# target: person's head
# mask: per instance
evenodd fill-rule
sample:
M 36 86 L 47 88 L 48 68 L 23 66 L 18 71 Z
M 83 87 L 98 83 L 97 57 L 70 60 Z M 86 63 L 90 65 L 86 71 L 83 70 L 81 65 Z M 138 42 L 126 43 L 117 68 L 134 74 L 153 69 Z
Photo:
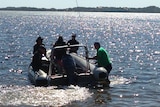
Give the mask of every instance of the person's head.
M 61 36 L 59 36 L 58 40 L 59 42 L 63 42 L 63 37 Z
M 95 42 L 94 45 L 95 49 L 99 49 L 100 47 L 100 43 L 99 42 Z
M 76 38 L 76 34 L 74 32 L 72 35 L 72 39 L 75 39 Z
M 43 40 L 43 38 L 42 37 L 38 37 L 36 41 L 38 45 L 39 44 L 42 44 Z

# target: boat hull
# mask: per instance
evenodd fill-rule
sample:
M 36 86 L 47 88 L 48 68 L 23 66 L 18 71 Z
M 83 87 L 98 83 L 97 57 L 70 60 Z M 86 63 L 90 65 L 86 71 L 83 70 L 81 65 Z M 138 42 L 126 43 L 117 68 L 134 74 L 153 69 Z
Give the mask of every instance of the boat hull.
M 29 68 L 28 75 L 29 79 L 33 85 L 38 86 L 50 86 L 48 85 L 53 86 L 64 86 L 71 85 L 68 83 L 68 79 L 66 74 L 56 74 L 49 76 L 43 71 L 41 70 L 38 71 L 40 72 L 35 72 L 33 71 L 31 65 Z M 81 74 L 76 74 L 76 79 L 77 77 L 76 84 L 73 85 L 75 85 L 88 87 L 90 86 L 94 86 L 98 83 L 97 82 L 92 74 L 88 73 L 79 73 Z
M 97 84 L 95 80 L 95 79 L 92 74 L 88 73 L 80 73 L 82 74 L 77 74 L 76 84 L 72 84 L 74 85 L 83 86 L 85 87 L 94 86 Z M 51 85 L 52 86 L 63 86 L 72 85 L 68 83 L 68 80 L 67 75 L 55 75 L 51 76 L 50 86 Z
M 65 75 L 61 74 L 57 74 L 49 76 L 43 71 L 41 69 L 39 72 L 35 72 L 31 69 L 33 68 L 31 66 L 29 69 L 28 75 L 29 79 L 33 85 L 38 86 L 64 86 L 71 85 L 68 82 L 68 80 L 67 75 L 63 74 Z M 76 84 L 72 84 L 74 85 L 83 86 L 95 86 L 97 84 L 95 79 L 93 75 L 89 73 L 81 73 L 76 75 L 77 81 L 76 79 Z
M 34 84 L 36 86 L 48 86 L 49 84 L 50 79 L 48 75 L 46 75 L 48 74 L 41 70 L 35 72 L 34 70 L 33 72 L 32 66 L 30 66 L 28 71 L 28 75 L 29 79 L 33 85 Z

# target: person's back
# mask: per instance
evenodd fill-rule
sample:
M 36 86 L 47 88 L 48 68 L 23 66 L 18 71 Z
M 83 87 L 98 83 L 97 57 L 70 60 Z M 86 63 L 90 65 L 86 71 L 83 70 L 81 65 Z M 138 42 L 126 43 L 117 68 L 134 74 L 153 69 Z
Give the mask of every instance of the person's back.
M 32 62 L 32 66 L 34 71 L 38 71 L 40 69 L 45 70 L 43 71 L 48 72 L 49 67 L 49 63 L 47 57 L 45 56 L 46 52 L 46 51 L 45 47 L 41 45 L 38 50 L 39 51 L 36 51 L 33 57 Z
M 97 54 L 96 58 L 98 63 L 98 66 L 103 67 L 108 71 L 109 74 L 112 69 L 112 66 L 109 56 L 107 52 L 104 48 L 101 47 L 99 42 L 95 42 L 94 45 L 95 49 L 97 49 Z
M 36 43 L 33 48 L 33 54 L 35 54 L 38 50 L 41 45 L 45 45 L 41 42 L 43 42 L 43 38 L 39 37 L 38 37 L 36 41 Z
M 98 66 L 106 67 L 104 66 L 111 64 L 109 57 L 107 52 L 104 48 L 100 47 L 97 52 L 97 56 Z
M 55 49 L 54 52 L 54 56 L 57 58 L 55 59 L 61 60 L 63 55 L 67 52 L 66 51 L 64 48 L 58 48 L 60 49 Z M 60 36 L 56 42 L 55 41 L 54 47 L 59 46 L 63 46 L 67 44 L 63 41 L 63 40 L 62 36 Z
M 37 50 L 34 54 L 34 55 L 32 59 L 32 65 L 33 71 L 38 71 L 40 69 L 41 65 L 41 55 Z
M 72 34 L 72 39 L 67 42 L 68 45 L 72 45 L 79 44 L 79 42 L 74 38 L 76 38 L 76 34 Z M 70 48 L 69 52 L 72 53 L 72 52 L 77 53 L 78 47 L 79 46 Z
M 80 43 L 76 40 L 71 39 L 72 40 L 70 40 L 67 42 L 71 45 L 78 44 Z

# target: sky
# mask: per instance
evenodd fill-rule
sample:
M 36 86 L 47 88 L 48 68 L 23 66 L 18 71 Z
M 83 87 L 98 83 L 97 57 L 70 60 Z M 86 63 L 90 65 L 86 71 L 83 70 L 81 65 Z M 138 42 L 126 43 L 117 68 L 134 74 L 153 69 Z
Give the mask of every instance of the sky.
M 107 7 L 127 7 L 140 8 L 150 6 L 155 6 L 160 7 L 160 0 L 0 0 L 0 8 L 9 7 L 29 7 L 46 8 L 53 8 L 60 9 L 76 7 L 102 7 L 100 6 Z

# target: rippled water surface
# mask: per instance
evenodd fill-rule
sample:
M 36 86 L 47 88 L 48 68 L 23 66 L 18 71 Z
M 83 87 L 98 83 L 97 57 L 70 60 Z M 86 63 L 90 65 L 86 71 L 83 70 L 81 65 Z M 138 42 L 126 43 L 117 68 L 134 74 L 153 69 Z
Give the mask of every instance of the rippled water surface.
M 129 107 L 127 106 L 136 107 L 158 107 L 160 102 L 160 63 L 160 14 L 117 13 L 85 13 L 63 12 L 40 12 L 8 11 L 0 11 L 0 106 L 59 106 L 90 107 L 96 106 L 99 107 Z M 91 89 L 84 87 L 73 86 L 57 88 L 52 86 L 48 87 L 34 87 L 29 81 L 27 75 L 27 71 L 32 55 L 32 50 L 36 39 L 39 35 L 44 38 L 44 42 L 47 48 L 50 48 L 57 38 L 59 34 L 63 36 L 65 40 L 69 40 L 72 32 L 77 33 L 77 39 L 82 43 L 87 45 L 90 51 L 89 56 L 95 55 L 95 51 L 92 44 L 96 41 L 99 41 L 104 48 L 106 48 L 111 58 L 113 65 L 113 69 L 109 77 L 111 81 L 110 89 Z

